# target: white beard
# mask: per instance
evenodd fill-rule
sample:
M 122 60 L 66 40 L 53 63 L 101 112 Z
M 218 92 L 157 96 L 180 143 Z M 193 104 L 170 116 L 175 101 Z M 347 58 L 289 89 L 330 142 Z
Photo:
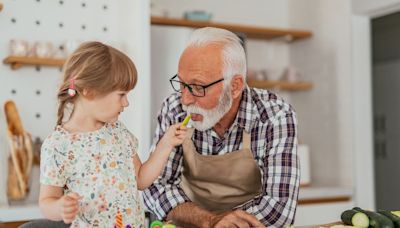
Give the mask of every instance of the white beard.
M 194 105 L 187 106 L 185 105 L 181 105 L 183 106 L 183 110 L 190 114 L 199 114 L 203 116 L 203 120 L 201 121 L 191 121 L 193 127 L 198 130 L 200 131 L 204 131 L 210 129 L 216 125 L 221 119 L 230 109 L 232 106 L 232 100 L 230 88 L 228 87 L 229 88 L 224 89 L 219 99 L 218 105 L 215 107 L 209 110 L 198 107 Z

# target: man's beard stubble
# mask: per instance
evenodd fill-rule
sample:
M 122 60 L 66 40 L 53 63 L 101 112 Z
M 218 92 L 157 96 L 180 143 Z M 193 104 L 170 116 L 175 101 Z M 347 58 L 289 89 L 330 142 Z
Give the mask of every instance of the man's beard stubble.
M 189 114 L 199 114 L 203 116 L 203 120 L 201 121 L 191 121 L 193 127 L 198 130 L 200 131 L 204 131 L 210 129 L 216 125 L 221 119 L 230 109 L 232 105 L 233 100 L 231 94 L 231 90 L 229 86 L 227 86 L 223 91 L 219 99 L 218 105 L 215 107 L 209 110 L 198 107 L 194 105 L 186 106 L 187 105 L 182 105 L 184 110 Z

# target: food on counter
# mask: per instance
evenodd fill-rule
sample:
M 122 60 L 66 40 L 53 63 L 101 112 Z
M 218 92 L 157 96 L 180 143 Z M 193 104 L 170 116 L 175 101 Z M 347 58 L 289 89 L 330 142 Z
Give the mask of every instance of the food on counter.
M 369 219 L 367 215 L 365 213 L 357 211 L 358 210 L 346 210 L 341 214 L 341 218 L 344 224 L 349 225 L 354 225 L 352 226 L 367 228 L 369 225 Z
M 359 212 L 361 212 L 367 215 L 369 219 L 369 227 L 378 228 L 394 228 L 394 224 L 393 223 L 390 219 L 383 215 L 376 212 L 365 210 L 362 209 L 358 207 L 354 207 L 353 210 L 355 210 Z
M 385 216 L 390 219 L 393 223 L 395 228 L 400 228 L 400 217 L 398 216 L 394 213 L 390 211 L 379 210 L 378 213 L 379 213 Z
M 400 211 L 396 211 L 380 210 L 376 212 L 368 210 L 364 210 L 359 207 L 355 207 L 345 211 L 341 215 L 341 220 L 346 225 L 339 225 L 331 226 L 331 228 L 350 227 L 361 227 L 368 228 L 366 227 L 379 228 L 400 228 Z
M 368 216 L 369 220 L 370 227 L 377 228 L 394 228 L 394 224 L 393 223 L 390 219 L 383 215 L 376 212 L 365 210 L 362 209 L 358 207 L 354 207 L 353 209 L 357 211 L 365 213 Z

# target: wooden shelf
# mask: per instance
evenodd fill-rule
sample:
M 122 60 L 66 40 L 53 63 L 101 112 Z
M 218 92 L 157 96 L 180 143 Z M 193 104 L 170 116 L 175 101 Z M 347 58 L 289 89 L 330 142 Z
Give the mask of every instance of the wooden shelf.
M 330 197 L 323 198 L 305 199 L 299 199 L 298 202 L 299 205 L 317 204 L 332 203 L 349 202 L 351 199 L 352 198 L 347 196 L 343 196 L 341 197 L 334 197 L 330 198 Z
M 198 28 L 205 27 L 214 27 L 223 28 L 235 32 L 244 33 L 248 38 L 261 39 L 270 39 L 283 38 L 288 42 L 311 37 L 312 35 L 311 31 L 301 30 L 286 29 L 268 28 L 260 27 L 243 25 L 223 23 L 210 22 L 206 21 L 197 21 L 182 19 L 158 17 L 153 16 L 151 19 L 151 24 L 155 25 L 176 26 Z
M 251 87 L 259 88 L 264 89 L 277 89 L 291 91 L 301 91 L 310 90 L 313 86 L 313 84 L 309 82 L 300 81 L 298 82 L 278 81 L 264 80 L 262 81 L 250 79 L 248 81 L 247 79 L 247 84 Z
M 12 69 L 15 70 L 23 66 L 28 65 L 38 65 L 49 66 L 62 67 L 66 59 L 43 58 L 33 57 L 9 56 L 3 60 L 3 63 L 8 64 L 10 64 Z

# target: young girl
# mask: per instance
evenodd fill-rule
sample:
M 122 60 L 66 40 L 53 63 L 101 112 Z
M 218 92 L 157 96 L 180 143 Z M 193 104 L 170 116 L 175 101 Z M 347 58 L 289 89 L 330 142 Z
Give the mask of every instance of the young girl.
M 42 212 L 50 220 L 62 220 L 74 227 L 142 227 L 144 222 L 144 215 L 138 191 L 148 187 L 157 178 L 164 166 L 172 149 L 177 145 L 181 144 L 186 134 L 186 128 L 178 125 L 171 126 L 157 146 L 147 162 L 142 164 L 137 153 L 138 141 L 118 119 L 119 114 L 129 105 L 127 98 L 128 92 L 134 88 L 137 80 L 137 74 L 134 64 L 126 55 L 111 47 L 98 42 L 89 42 L 81 45 L 71 56 L 65 65 L 64 79 L 58 93 L 58 97 L 60 104 L 58 110 L 58 121 L 55 130 L 43 143 L 41 156 L 41 183 L 39 203 Z M 67 121 L 63 123 L 66 106 L 72 106 L 72 112 Z

